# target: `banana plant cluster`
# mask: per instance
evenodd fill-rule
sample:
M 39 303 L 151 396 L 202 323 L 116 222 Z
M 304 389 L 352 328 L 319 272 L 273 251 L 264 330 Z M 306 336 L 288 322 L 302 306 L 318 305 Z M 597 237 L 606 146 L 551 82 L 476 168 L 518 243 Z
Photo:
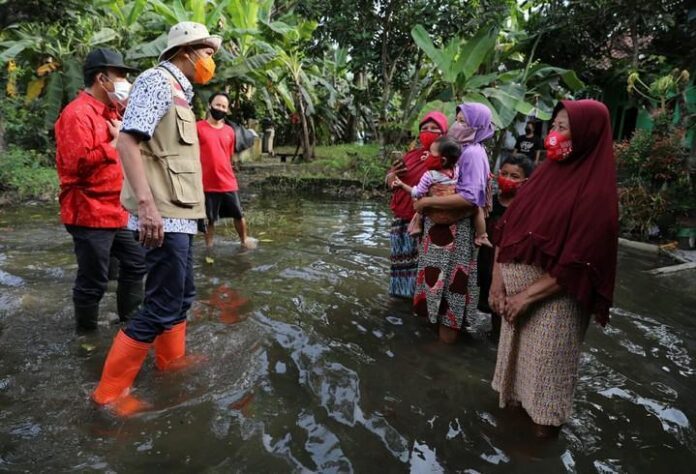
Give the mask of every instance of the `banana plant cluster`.
M 0 32 L 0 64 L 6 65 L 11 60 L 26 68 L 24 83 L 13 87 L 28 103 L 40 99 L 45 112 L 44 126 L 50 130 L 62 107 L 83 87 L 81 61 L 90 49 L 96 46 L 109 46 L 124 52 L 128 61 L 138 64 L 144 69 L 153 65 L 165 45 L 168 28 L 181 21 L 195 21 L 205 24 L 212 33 L 223 35 L 223 45 L 217 59 L 218 67 L 214 81 L 200 91 L 204 97 L 214 90 L 224 90 L 231 94 L 237 106 L 244 102 L 256 102 L 263 105 L 270 116 L 299 116 L 298 134 L 306 160 L 312 157 L 319 123 L 332 133 L 340 133 L 345 119 L 336 121 L 335 105 L 344 104 L 350 113 L 350 87 L 345 87 L 345 79 L 335 77 L 337 72 L 334 58 L 321 59 L 306 57 L 305 47 L 310 41 L 317 24 L 294 15 L 291 11 L 284 12 L 270 0 L 103 0 L 92 3 L 91 10 L 77 13 L 77 24 L 65 25 L 24 24 L 11 26 Z M 326 80 L 327 69 L 334 74 L 333 81 Z
M 533 52 L 527 58 L 513 46 L 517 42 L 510 42 L 510 32 L 495 28 L 483 28 L 469 38 L 453 38 L 441 46 L 436 46 L 423 25 L 416 25 L 411 32 L 413 39 L 431 62 L 423 66 L 425 75 L 434 75 L 432 82 L 420 97 L 415 110 L 419 116 L 428 111 L 438 109 L 448 114 L 453 114 L 455 104 L 467 101 L 482 103 L 491 109 L 495 125 L 500 129 L 508 129 L 518 116 L 532 116 L 544 121 L 550 119 L 553 105 L 556 100 L 585 87 L 573 71 L 551 66 L 534 61 Z

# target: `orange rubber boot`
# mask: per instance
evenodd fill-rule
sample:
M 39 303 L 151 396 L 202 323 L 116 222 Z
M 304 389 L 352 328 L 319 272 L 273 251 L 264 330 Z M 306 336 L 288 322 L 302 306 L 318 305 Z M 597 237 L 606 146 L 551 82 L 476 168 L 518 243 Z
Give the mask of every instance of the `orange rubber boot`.
M 174 371 L 190 367 L 196 365 L 202 361 L 205 357 L 196 355 L 185 355 L 187 322 L 185 321 L 165 331 L 156 338 L 154 342 L 155 356 L 155 364 L 158 369 L 164 371 Z
M 130 389 L 145 360 L 151 344 L 137 341 L 129 337 L 123 331 L 119 331 L 106 358 L 100 382 L 91 396 L 92 400 L 99 405 L 105 405 L 120 416 L 128 416 L 144 409 L 148 406 L 129 394 Z

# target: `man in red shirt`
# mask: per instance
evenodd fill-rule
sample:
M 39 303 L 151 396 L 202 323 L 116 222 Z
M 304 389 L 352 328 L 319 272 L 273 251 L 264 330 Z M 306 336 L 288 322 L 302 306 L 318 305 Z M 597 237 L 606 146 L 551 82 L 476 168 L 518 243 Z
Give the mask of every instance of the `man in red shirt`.
M 119 52 L 101 48 L 89 52 L 83 67 L 85 89 L 65 107 L 55 125 L 56 147 L 56 162 L 61 188 L 59 200 L 61 220 L 72 237 L 78 266 L 73 292 L 74 313 L 78 330 L 93 330 L 97 328 L 99 303 L 107 287 L 110 257 L 115 256 L 119 262 L 119 273 L 117 293 L 117 308 L 120 320 L 124 322 L 143 300 L 142 278 L 146 272 L 143 250 L 136 240 L 133 232 L 125 230 L 128 215 L 119 203 L 123 177 L 120 161 L 115 145 L 120 129 L 120 112 L 125 105 L 130 87 L 126 74 L 135 69 L 125 65 Z
M 206 246 L 208 251 L 212 250 L 214 236 L 215 222 L 221 218 L 232 217 L 236 231 L 239 236 L 241 245 L 246 248 L 253 248 L 255 240 L 248 237 L 246 225 L 238 194 L 238 185 L 232 165 L 232 159 L 235 147 L 235 136 L 233 128 L 224 123 L 224 119 L 229 110 L 230 102 L 229 96 L 223 92 L 216 92 L 209 98 L 209 108 L 206 120 L 197 121 L 197 127 L 200 145 L 200 155 L 208 226 L 205 236 Z

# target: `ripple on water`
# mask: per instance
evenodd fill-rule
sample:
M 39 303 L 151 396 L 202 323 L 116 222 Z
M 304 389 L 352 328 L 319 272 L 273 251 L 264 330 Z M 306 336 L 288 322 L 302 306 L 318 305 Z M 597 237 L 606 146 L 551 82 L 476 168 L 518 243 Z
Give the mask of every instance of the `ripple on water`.
M 694 375 L 696 371 L 692 365 L 693 361 L 687 350 L 683 339 L 677 334 L 673 328 L 650 317 L 616 308 L 612 310 L 612 314 L 621 317 L 631 325 L 640 331 L 641 335 L 652 344 L 644 344 L 650 348 L 651 352 L 656 358 L 662 354 L 677 367 L 679 374 L 686 377 Z M 622 342 L 623 347 L 632 348 L 631 352 L 641 355 L 645 355 L 645 350 L 636 343 L 624 338 Z
M 299 373 L 299 383 L 308 387 L 317 398 L 320 406 L 324 408 L 328 416 L 341 424 L 351 427 L 362 426 L 377 437 L 394 457 L 403 463 L 409 460 L 409 452 L 407 440 L 380 415 L 364 413 L 360 406 L 360 393 L 358 376 L 355 371 L 338 362 L 329 360 L 332 353 L 329 346 L 320 342 L 312 342 L 307 334 L 298 326 L 270 319 L 259 314 L 257 320 L 268 327 L 278 343 L 288 351 Z
M 9 273 L 2 270 L 0 270 L 0 285 L 11 287 L 19 287 L 24 285 L 24 279 L 18 276 Z
M 85 356 L 73 334 L 70 293 L 75 264 L 69 236 L 59 224 L 55 206 L 28 216 L 24 209 L 14 211 L 16 226 L 0 255 L 0 399 L 0 445 L 11 439 L 9 449 L 0 454 L 0 466 L 35 471 L 37 455 L 49 470 L 141 471 L 151 465 L 223 472 L 374 472 L 475 472 L 536 470 L 540 472 L 643 472 L 664 461 L 676 471 L 690 472 L 696 459 L 694 428 L 694 327 L 683 302 L 693 300 L 682 285 L 648 287 L 656 281 L 644 273 L 643 255 L 620 255 L 619 274 L 624 283 L 616 303 L 649 315 L 613 310 L 613 324 L 603 331 L 592 326 L 584 345 L 573 415 L 551 452 L 527 460 L 528 423 L 518 425 L 499 409 L 488 382 L 495 363 L 495 348 L 481 336 L 489 323 L 488 315 L 471 318 L 471 338 L 454 347 L 440 347 L 431 331 L 410 315 L 409 301 L 394 301 L 385 294 L 389 268 L 389 214 L 386 206 L 361 203 L 332 203 L 274 197 L 249 207 L 256 234 L 268 239 L 257 251 L 238 255 L 229 240 L 234 228 L 223 229 L 215 265 L 195 264 L 199 298 L 188 336 L 189 349 L 205 353 L 209 362 L 190 374 L 156 375 L 149 359 L 136 383 L 136 392 L 157 409 L 130 420 L 113 420 L 94 410 L 88 402 L 115 329 L 101 324 L 93 353 Z M 103 302 L 107 315 L 116 310 L 112 284 Z M 19 287 L 5 284 L 17 276 L 23 280 Z M 654 293 L 654 305 L 641 306 Z M 203 243 L 196 238 L 197 254 Z
M 410 459 L 410 474 L 434 473 L 433 474 L 446 472 L 445 471 L 444 467 L 438 462 L 436 452 L 435 450 L 430 448 L 426 443 L 415 440 L 412 449 Z
M 663 430 L 669 433 L 676 435 L 683 443 L 687 443 L 686 434 L 691 431 L 691 424 L 686 416 L 681 410 L 667 406 L 654 400 L 640 396 L 630 391 L 621 388 L 613 387 L 599 392 L 600 395 L 609 398 L 617 397 L 643 407 L 649 412 L 654 415 L 660 420 Z

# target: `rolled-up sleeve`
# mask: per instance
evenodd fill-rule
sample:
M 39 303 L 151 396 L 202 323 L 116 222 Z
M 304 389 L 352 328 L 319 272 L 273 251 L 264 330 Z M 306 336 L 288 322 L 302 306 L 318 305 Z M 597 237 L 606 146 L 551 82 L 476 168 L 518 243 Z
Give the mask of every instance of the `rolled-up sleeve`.
M 133 85 L 123 120 L 121 131 L 138 135 L 143 139 L 148 140 L 152 137 L 157 126 L 172 105 L 172 91 L 170 83 L 163 73 L 154 68 L 145 72 L 138 77 Z

